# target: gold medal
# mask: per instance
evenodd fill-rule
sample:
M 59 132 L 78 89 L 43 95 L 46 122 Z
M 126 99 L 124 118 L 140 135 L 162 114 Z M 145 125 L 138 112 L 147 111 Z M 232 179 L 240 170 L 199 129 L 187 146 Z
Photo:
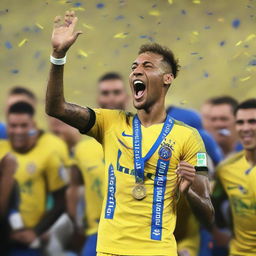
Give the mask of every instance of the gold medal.
M 146 189 L 144 185 L 142 184 L 136 184 L 132 191 L 132 194 L 135 199 L 140 200 L 144 199 L 146 196 Z

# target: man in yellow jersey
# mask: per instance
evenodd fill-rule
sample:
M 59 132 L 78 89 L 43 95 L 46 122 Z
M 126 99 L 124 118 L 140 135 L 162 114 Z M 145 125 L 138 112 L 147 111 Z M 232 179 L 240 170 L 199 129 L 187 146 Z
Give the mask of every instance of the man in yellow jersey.
M 12 209 L 9 213 L 9 219 L 12 229 L 12 233 L 10 237 L 13 243 L 11 251 L 9 255 L 13 256 L 16 255 L 41 255 L 40 248 L 40 236 L 49 229 L 65 209 L 65 200 L 66 172 L 64 167 L 65 157 L 64 151 L 66 151 L 65 144 L 61 144 L 58 138 L 50 134 L 39 131 L 33 118 L 34 114 L 34 108 L 29 104 L 25 102 L 18 102 L 8 108 L 7 119 L 7 130 L 9 140 L 4 140 L 0 142 L 0 159 L 7 153 L 10 152 L 16 157 L 17 167 L 14 177 L 18 184 L 20 201 L 19 199 L 18 209 Z M 47 212 L 46 207 L 46 198 L 48 193 L 52 193 L 54 204 L 51 210 Z
M 226 194 L 229 200 L 232 214 L 233 234 L 230 245 L 230 255 L 235 256 L 251 256 L 256 255 L 256 204 L 255 169 L 250 168 L 256 165 L 256 99 L 251 99 L 239 104 L 235 112 L 236 120 L 236 131 L 244 149 L 242 152 L 237 153 L 226 160 L 217 168 L 217 173 L 218 183 L 216 184 L 213 196 L 217 200 L 223 198 L 223 193 Z
M 77 166 L 77 168 L 72 169 L 71 182 L 68 191 L 68 203 L 70 215 L 74 221 L 76 218 L 77 206 L 79 199 L 78 195 L 79 187 L 84 184 L 85 186 L 84 194 L 85 202 L 85 234 L 87 237 L 82 253 L 83 256 L 95 256 L 96 252 L 97 234 L 103 199 L 104 169 L 104 163 L 102 146 L 93 138 L 88 137 L 79 143 L 78 144 L 75 149 L 74 156 Z M 98 105 L 102 108 L 113 109 L 125 109 L 128 97 L 122 77 L 118 74 L 113 72 L 109 72 L 100 77 L 98 81 L 97 96 Z
M 153 255 L 172 256 L 177 255 L 177 247 L 173 233 L 176 222 L 176 198 L 180 192 L 185 195 L 196 215 L 207 225 L 211 225 L 214 213 L 209 194 L 209 184 L 207 176 L 201 175 L 200 170 L 206 170 L 206 154 L 202 140 L 196 130 L 172 119 L 166 112 L 164 103 L 167 92 L 178 71 L 178 65 L 172 52 L 168 49 L 156 44 L 142 46 L 136 59 L 132 65 L 132 71 L 130 75 L 130 84 L 134 105 L 137 110 L 137 115 L 118 110 L 95 109 L 85 108 L 66 102 L 63 93 L 63 66 L 66 60 L 65 56 L 67 51 L 81 32 L 74 32 L 77 19 L 73 12 L 66 12 L 64 24 L 60 17 L 56 17 L 54 30 L 52 35 L 53 55 L 50 59 L 52 63 L 46 98 L 46 113 L 60 119 L 95 138 L 102 144 L 104 153 L 106 182 L 105 194 L 98 233 L 97 251 L 98 255 Z M 197 174 L 194 165 L 199 167 Z

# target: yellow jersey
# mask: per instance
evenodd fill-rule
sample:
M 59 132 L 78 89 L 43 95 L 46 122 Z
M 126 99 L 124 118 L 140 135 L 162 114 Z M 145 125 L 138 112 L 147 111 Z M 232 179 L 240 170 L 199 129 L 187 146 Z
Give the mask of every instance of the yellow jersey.
M 65 186 L 67 181 L 67 175 L 63 160 L 67 161 L 66 157 L 68 153 L 66 145 L 53 135 L 44 132 L 39 138 L 35 146 L 28 152 L 24 154 L 21 154 L 15 151 L 8 140 L 0 140 L 0 159 L 7 153 L 10 152 L 16 157 L 18 166 L 15 174 L 15 178 L 18 183 L 20 196 L 19 209 L 25 228 L 32 228 L 36 226 L 44 215 L 46 210 L 46 204 L 47 192 L 52 192 Z M 63 152 L 66 152 L 64 156 Z
M 85 211 L 86 229 L 85 231 L 86 235 L 91 235 L 97 233 L 100 218 L 103 199 L 103 195 L 104 189 L 103 190 L 104 178 L 104 167 L 103 150 L 101 145 L 95 139 L 88 137 L 88 138 L 78 143 L 75 148 L 74 153 L 74 157 L 75 161 L 81 172 L 84 181 L 85 187 L 84 194 L 85 202 Z
M 194 215 L 187 201 L 183 195 L 179 200 L 177 207 L 177 221 L 176 225 L 175 234 L 176 239 L 178 239 L 177 243 L 178 251 L 184 250 L 188 251 L 189 255 L 190 256 L 197 256 L 199 252 L 200 244 L 200 225 L 198 221 Z
M 94 125 L 88 133 L 99 141 L 103 147 L 105 163 L 105 193 L 98 233 L 98 237 L 97 252 L 121 255 L 152 255 L 173 256 L 177 255 L 177 245 L 173 234 L 176 223 L 176 202 L 175 198 L 178 180 L 175 172 L 177 168 L 178 163 L 183 160 L 193 165 L 197 165 L 199 155 L 205 154 L 205 150 L 204 145 L 200 136 L 196 130 L 180 122 L 175 121 L 172 130 L 147 162 L 144 169 L 144 183 L 147 193 L 146 197 L 142 200 L 136 200 L 132 195 L 132 191 L 135 185 L 135 180 L 133 142 L 132 136 L 133 132 L 132 124 L 134 116 L 123 111 L 113 110 L 95 109 L 96 119 Z M 163 123 L 153 125 L 147 128 L 142 126 L 142 156 L 146 155 L 158 137 L 163 127 Z M 158 159 L 164 157 L 162 153 L 167 146 L 170 154 L 171 153 L 170 165 L 168 166 L 167 175 L 160 176 L 156 171 Z
M 244 150 L 234 155 L 222 163 L 217 169 L 217 177 L 229 199 L 232 213 L 233 223 L 233 230 L 234 234 L 230 246 L 230 255 L 249 256 L 256 255 L 256 181 L 256 168 L 251 169 L 248 162 L 246 160 Z

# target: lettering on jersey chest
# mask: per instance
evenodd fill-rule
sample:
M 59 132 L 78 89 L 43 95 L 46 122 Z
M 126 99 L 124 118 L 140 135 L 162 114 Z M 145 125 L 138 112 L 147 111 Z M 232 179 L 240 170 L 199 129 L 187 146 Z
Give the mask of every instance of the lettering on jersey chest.
M 118 149 L 117 156 L 116 169 L 120 172 L 134 176 L 135 174 L 133 163 L 133 155 L 132 134 L 131 136 L 132 131 L 126 132 L 122 132 L 122 136 L 118 136 L 118 144 L 119 151 Z M 145 166 L 145 178 L 148 179 L 154 180 L 154 176 L 156 171 L 157 163 L 159 159 L 163 160 L 167 162 L 170 161 L 170 165 L 169 167 L 172 165 L 176 166 L 177 165 L 176 161 L 177 157 L 174 157 L 175 162 L 173 163 L 169 159 L 173 158 L 173 154 L 175 151 L 175 141 L 169 138 L 164 140 L 156 151 L 153 155 L 147 162 Z M 148 144 L 143 151 L 144 154 L 149 150 L 152 145 Z M 151 140 L 151 138 L 148 139 Z

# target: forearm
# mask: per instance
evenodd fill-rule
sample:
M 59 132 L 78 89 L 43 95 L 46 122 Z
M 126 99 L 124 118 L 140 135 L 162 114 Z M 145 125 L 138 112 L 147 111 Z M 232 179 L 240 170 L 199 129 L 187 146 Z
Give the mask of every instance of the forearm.
M 67 211 L 70 217 L 75 224 L 76 221 L 77 207 L 79 199 L 79 186 L 75 186 L 71 185 L 67 190 L 66 194 L 67 206 Z
M 210 198 L 205 198 L 200 196 L 195 192 L 191 189 L 189 189 L 187 196 L 188 201 L 193 212 L 200 222 L 209 230 L 213 227 L 212 226 L 214 218 L 214 211 Z
M 53 195 L 54 204 L 52 209 L 46 213 L 38 224 L 34 229 L 34 230 L 38 237 L 39 236 L 49 229 L 57 220 L 65 210 L 66 209 L 65 200 L 65 196 L 66 186 L 55 192 L 55 195 Z
M 56 117 L 60 117 L 64 115 L 64 106 L 65 102 L 63 90 L 63 79 L 64 65 L 57 65 L 51 64 L 51 66 L 48 83 L 47 87 L 46 98 L 46 113 L 49 115 Z

